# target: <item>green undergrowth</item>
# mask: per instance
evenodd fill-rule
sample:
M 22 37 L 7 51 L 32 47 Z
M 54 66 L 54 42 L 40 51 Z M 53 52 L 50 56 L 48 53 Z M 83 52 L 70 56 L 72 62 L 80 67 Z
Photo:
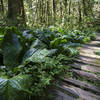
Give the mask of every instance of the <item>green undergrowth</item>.
M 0 84 L 0 88 L 2 88 L 2 92 L 0 89 L 0 99 L 3 100 L 3 99 L 8 100 L 31 100 L 28 98 L 30 98 L 45 96 L 45 90 L 50 86 L 55 83 L 56 79 L 66 74 L 70 76 L 73 74 L 70 71 L 71 67 L 68 65 L 73 63 L 78 55 L 79 55 L 79 52 L 77 48 L 81 46 L 81 44 L 83 44 L 95 39 L 95 34 L 90 31 L 86 30 L 81 31 L 79 30 L 73 30 L 71 31 L 59 28 L 52 27 L 45 29 L 40 29 L 19 31 L 17 28 L 13 27 L 9 27 L 7 28 L 0 28 L 0 66 L 1 64 L 0 71 L 0 82 L 3 84 Z M 21 94 L 19 95 L 16 94 L 20 92 Z M 6 86 L 7 88 L 4 87 Z
M 96 64 L 100 65 L 100 59 L 99 59 L 95 61 L 95 65 Z M 100 51 L 96 52 L 98 51 L 94 51 L 95 54 L 99 56 L 100 56 Z M 100 75 L 100 74 L 97 73 L 97 75 Z M 100 69 L 100 68 L 99 67 L 99 69 Z

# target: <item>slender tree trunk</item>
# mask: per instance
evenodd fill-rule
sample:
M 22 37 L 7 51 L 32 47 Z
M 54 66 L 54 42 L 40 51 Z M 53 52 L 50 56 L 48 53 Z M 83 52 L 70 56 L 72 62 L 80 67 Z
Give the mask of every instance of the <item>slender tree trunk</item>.
M 4 7 L 3 0 L 1 0 L 1 9 L 3 13 L 4 11 Z
M 67 0 L 64 0 L 65 12 L 67 11 Z
M 60 15 L 62 21 L 63 13 L 62 2 L 60 2 Z
M 64 21 L 65 19 L 64 23 L 66 26 L 67 18 L 67 10 L 68 12 L 67 8 L 68 4 L 68 0 L 64 0 L 64 4 L 65 10 Z
M 65 12 L 65 17 L 67 13 L 67 9 L 68 3 L 67 2 L 69 1 L 65 0 L 64 0 Z
M 83 0 L 83 15 L 85 16 L 89 15 L 87 13 L 86 1 L 87 0 Z
M 23 22 L 25 26 L 26 26 L 25 13 L 24 7 L 24 3 L 23 0 L 20 1 L 21 7 L 21 12 L 22 20 L 22 24 Z
M 83 21 L 82 20 L 81 9 L 81 5 L 79 0 L 78 2 L 78 6 L 79 18 L 79 22 Z
M 71 11 L 71 0 L 69 2 L 69 13 L 68 11 L 70 17 Z M 70 18 L 68 18 L 68 22 L 70 22 Z
M 43 5 L 43 0 L 41 2 L 41 7 L 42 19 L 42 24 L 44 21 L 44 16 Z
M 88 3 L 89 11 L 93 18 L 94 17 L 93 10 L 93 6 L 95 5 L 91 4 L 91 0 L 88 0 Z
M 42 0 L 40 0 L 39 3 L 40 15 L 40 22 L 43 23 L 43 19 L 42 21 L 43 18 L 42 13 Z
M 55 24 L 56 16 L 56 2 L 57 1 L 53 0 L 53 10 L 54 22 Z
M 49 6 L 50 2 L 48 0 L 47 2 L 47 25 L 51 24 L 50 23 L 50 4 Z
M 71 0 L 69 2 L 69 16 L 71 13 Z

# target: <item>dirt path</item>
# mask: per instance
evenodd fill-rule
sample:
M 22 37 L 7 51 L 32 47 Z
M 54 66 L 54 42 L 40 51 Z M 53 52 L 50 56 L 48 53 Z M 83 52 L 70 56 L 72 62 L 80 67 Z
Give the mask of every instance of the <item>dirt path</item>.
M 54 91 L 56 95 L 56 98 L 53 100 L 100 100 L 100 56 L 97 55 L 93 52 L 100 51 L 100 34 L 98 34 L 96 40 L 84 45 L 83 46 L 80 50 L 80 54 L 78 58 L 75 63 L 71 65 L 72 67 L 73 78 L 66 78 L 66 77 L 62 80 L 62 84 L 56 87 L 58 88 L 55 90 Z

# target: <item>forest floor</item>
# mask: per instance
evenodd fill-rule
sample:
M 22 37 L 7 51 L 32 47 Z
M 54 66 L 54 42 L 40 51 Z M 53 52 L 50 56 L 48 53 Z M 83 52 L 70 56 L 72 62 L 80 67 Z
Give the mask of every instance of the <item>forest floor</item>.
M 83 48 L 80 48 L 80 54 L 78 58 L 75 63 L 71 65 L 72 67 L 72 71 L 71 69 L 72 75 L 72 76 L 73 77 L 69 78 L 65 76 L 62 80 L 61 84 L 59 86 L 58 85 L 56 90 L 54 90 L 55 95 L 56 93 L 56 98 L 53 100 L 100 100 L 100 56 L 97 55 L 93 52 L 100 51 L 100 34 L 97 34 L 97 36 L 96 40 L 86 44 L 81 47 Z

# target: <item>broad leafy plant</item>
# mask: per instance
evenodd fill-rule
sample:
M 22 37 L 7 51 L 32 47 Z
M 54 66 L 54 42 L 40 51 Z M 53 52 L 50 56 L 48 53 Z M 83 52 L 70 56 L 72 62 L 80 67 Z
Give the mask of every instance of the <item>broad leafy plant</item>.
M 0 71 L 0 98 L 2 100 L 27 100 L 28 96 L 29 93 L 30 95 L 29 88 L 31 86 L 31 82 L 32 80 L 30 76 L 28 75 L 24 75 L 23 73 L 23 75 L 16 72 L 15 74 L 14 71 L 15 69 L 16 71 L 16 68 L 20 65 L 19 60 L 20 54 L 22 50 L 22 47 L 19 40 L 18 36 L 17 36 L 14 28 L 8 28 L 6 31 L 3 41 L 2 47 L 3 55 L 3 63 L 4 65 L 0 67 L 1 70 Z M 1 73 L 4 72 L 3 74 Z

